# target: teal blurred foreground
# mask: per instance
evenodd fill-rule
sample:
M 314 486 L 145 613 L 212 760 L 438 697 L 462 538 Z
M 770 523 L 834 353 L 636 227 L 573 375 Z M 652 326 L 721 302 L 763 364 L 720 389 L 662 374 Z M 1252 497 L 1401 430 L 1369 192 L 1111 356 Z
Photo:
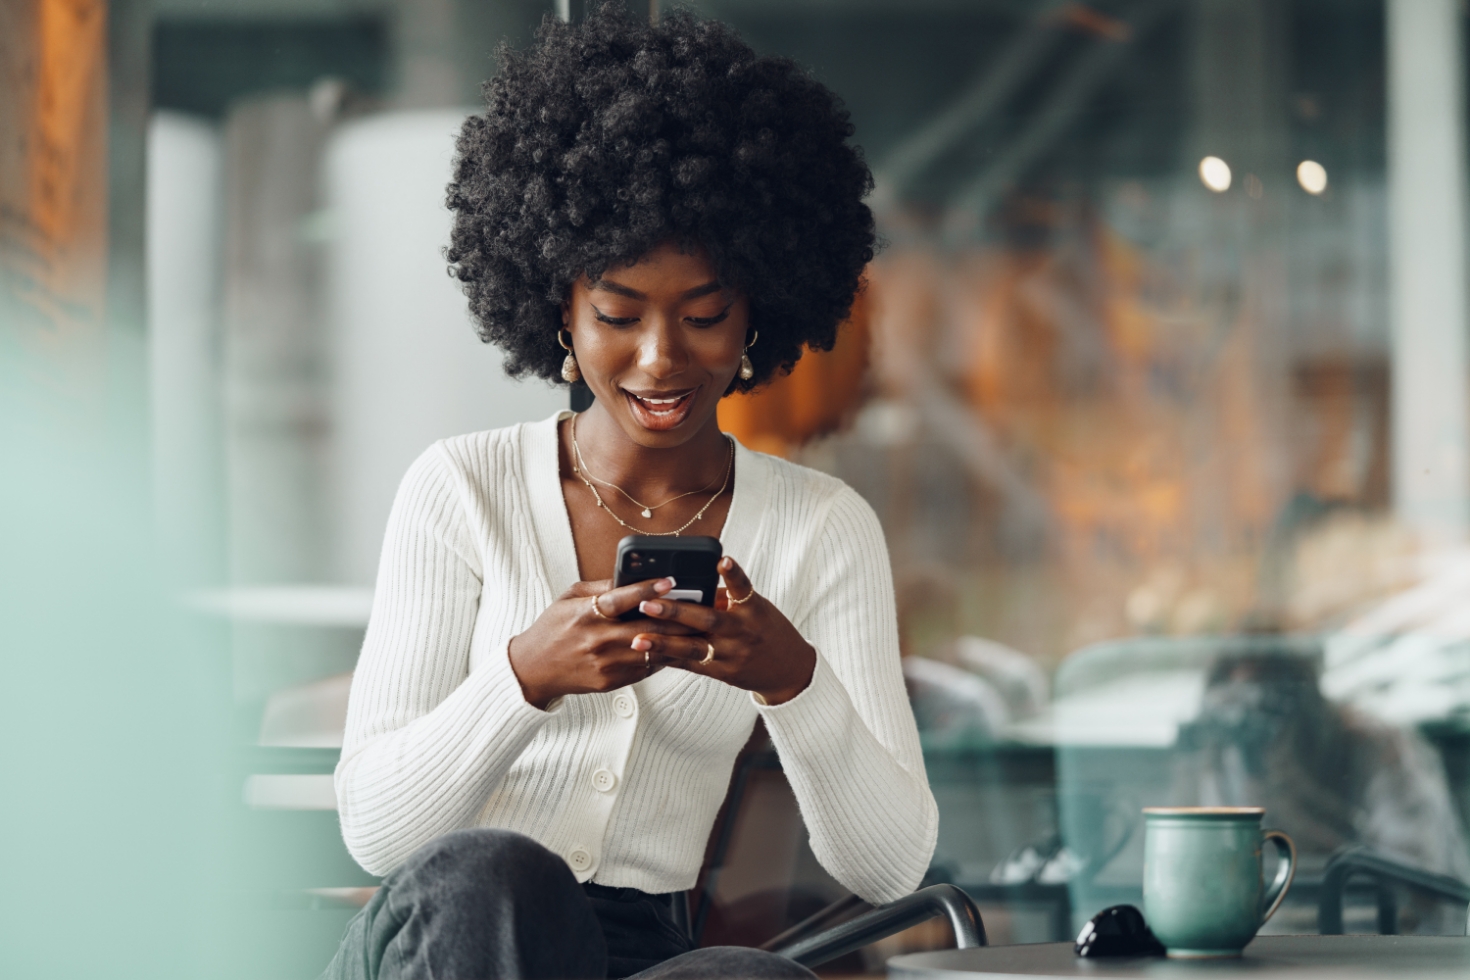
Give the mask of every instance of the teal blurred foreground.
M 141 415 L 141 386 L 113 376 L 106 401 L 87 405 L 61 393 L 55 377 L 14 345 L 15 331 L 0 331 L 0 732 L 0 943 L 7 978 L 198 977 L 254 974 L 245 952 L 256 946 L 227 908 L 230 850 L 229 801 L 239 790 L 223 775 L 228 662 L 210 632 L 169 614 L 154 570 L 141 427 L 127 421 Z M 0 307 L 0 325 L 16 326 L 14 307 Z

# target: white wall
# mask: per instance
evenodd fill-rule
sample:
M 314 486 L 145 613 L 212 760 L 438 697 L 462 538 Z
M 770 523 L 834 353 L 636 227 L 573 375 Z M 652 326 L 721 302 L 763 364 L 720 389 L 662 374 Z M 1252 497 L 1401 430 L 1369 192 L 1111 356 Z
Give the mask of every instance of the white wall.
M 437 438 L 542 418 L 567 405 L 567 393 L 537 380 L 513 382 L 502 373 L 500 352 L 476 338 L 458 282 L 447 276 L 444 254 L 452 216 L 444 206 L 444 188 L 450 177 L 454 137 L 465 114 L 462 110 L 391 113 L 344 125 L 331 137 L 324 163 L 328 249 L 329 362 L 332 366 L 331 420 L 333 444 L 328 493 L 336 579 L 367 584 L 374 580 L 383 530 L 397 484 L 409 464 Z

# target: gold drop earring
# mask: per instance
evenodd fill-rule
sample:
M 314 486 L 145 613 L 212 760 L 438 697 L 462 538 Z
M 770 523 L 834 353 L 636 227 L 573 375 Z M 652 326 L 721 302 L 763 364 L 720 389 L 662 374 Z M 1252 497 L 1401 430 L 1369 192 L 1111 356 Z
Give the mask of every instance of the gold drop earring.
M 750 380 L 754 374 L 754 368 L 748 353 L 749 349 L 755 345 L 759 335 L 758 331 L 754 331 L 750 343 L 746 345 L 742 354 L 739 370 L 739 377 L 743 380 Z
M 581 379 L 582 375 L 572 348 L 562 337 L 566 330 L 562 328 L 557 335 L 558 343 L 568 352 L 561 369 L 561 376 L 567 383 L 575 383 Z

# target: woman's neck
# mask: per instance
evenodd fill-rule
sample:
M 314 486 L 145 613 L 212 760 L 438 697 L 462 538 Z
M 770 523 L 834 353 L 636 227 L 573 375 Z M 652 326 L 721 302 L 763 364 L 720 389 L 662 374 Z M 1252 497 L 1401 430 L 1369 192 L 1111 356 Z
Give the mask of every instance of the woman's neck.
M 649 448 L 636 443 L 598 402 L 573 419 L 575 436 L 585 468 L 596 478 L 610 482 L 636 497 L 654 500 L 698 489 L 718 480 L 729 464 L 729 442 L 719 429 L 717 418 L 712 414 L 698 432 L 683 444 L 668 448 Z M 568 442 L 573 431 L 568 425 Z

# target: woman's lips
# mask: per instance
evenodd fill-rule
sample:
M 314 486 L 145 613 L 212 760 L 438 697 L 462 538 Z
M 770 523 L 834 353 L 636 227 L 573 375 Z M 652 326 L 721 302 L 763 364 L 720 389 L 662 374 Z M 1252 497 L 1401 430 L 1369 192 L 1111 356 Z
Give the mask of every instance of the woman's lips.
M 673 394 L 656 398 L 652 396 L 641 397 L 625 390 L 624 394 L 630 406 L 630 410 L 637 421 L 646 428 L 657 431 L 669 430 L 680 424 L 689 416 L 698 388 L 679 394 Z

